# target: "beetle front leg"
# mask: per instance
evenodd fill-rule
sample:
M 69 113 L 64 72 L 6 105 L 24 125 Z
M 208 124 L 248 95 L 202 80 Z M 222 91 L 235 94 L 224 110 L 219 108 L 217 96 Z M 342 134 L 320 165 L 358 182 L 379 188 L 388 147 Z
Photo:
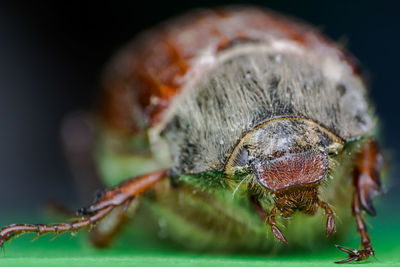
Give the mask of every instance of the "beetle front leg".
M 255 198 L 251 197 L 250 199 L 254 209 L 259 217 L 271 226 L 271 230 L 275 238 L 283 243 L 287 243 L 288 242 L 286 238 L 276 224 L 275 217 L 276 217 L 277 209 L 275 206 L 272 208 L 271 212 L 268 212 L 263 209 L 260 204 Z
M 364 210 L 372 216 L 376 216 L 376 212 L 372 204 L 372 198 L 376 195 L 383 192 L 379 176 L 379 172 L 382 165 L 382 157 L 379 151 L 378 145 L 375 140 L 369 139 L 363 146 L 361 150 L 356 157 L 356 163 L 353 175 L 354 191 L 353 195 L 352 210 L 356 220 L 357 230 L 361 236 L 361 240 L 360 244 L 363 250 L 349 249 L 336 245 L 339 249 L 347 253 L 350 257 L 336 263 L 344 263 L 352 261 L 360 261 L 369 258 L 369 256 L 374 255 L 374 253 L 365 223 L 362 217 L 362 210 Z
M 167 171 L 163 170 L 127 180 L 115 188 L 105 192 L 96 202 L 87 207 L 79 209 L 77 213 L 83 217 L 70 223 L 48 224 L 13 224 L 5 227 L 0 230 L 0 246 L 3 246 L 5 242 L 16 236 L 29 232 L 37 234 L 35 238 L 43 234 L 50 233 L 57 235 L 66 232 L 70 232 L 74 233 L 83 228 L 88 227 L 92 228 L 96 223 L 100 221 L 112 211 L 115 207 L 128 207 L 133 199 L 151 188 L 159 181 L 166 177 Z

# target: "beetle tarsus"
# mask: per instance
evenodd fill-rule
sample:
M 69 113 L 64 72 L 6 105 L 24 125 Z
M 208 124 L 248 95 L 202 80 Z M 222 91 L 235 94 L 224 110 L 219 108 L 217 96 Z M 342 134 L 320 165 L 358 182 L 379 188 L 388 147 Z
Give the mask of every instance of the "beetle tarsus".
M 356 190 L 353 195 L 353 213 L 356 219 L 357 229 L 361 236 L 361 245 L 365 249 L 359 250 L 346 248 L 338 245 L 335 246 L 348 254 L 348 258 L 341 261 L 335 263 L 346 263 L 352 261 L 361 261 L 370 257 L 368 256 L 374 255 L 374 251 L 371 244 L 365 224 L 362 218 L 361 210 L 361 206 L 359 198 L 358 191 Z
M 365 223 L 362 217 L 362 210 L 367 211 L 370 215 L 375 216 L 375 210 L 372 205 L 372 200 L 373 196 L 382 191 L 381 183 L 379 177 L 379 171 L 382 164 L 382 158 L 379 152 L 378 144 L 372 139 L 365 142 L 361 150 L 357 155 L 356 159 L 356 163 L 353 174 L 353 179 L 354 189 L 352 207 L 352 213 L 356 220 L 357 231 L 361 234 L 361 241 L 360 243 L 363 248 L 362 250 L 350 249 L 336 245 L 339 249 L 347 253 L 350 257 L 336 263 L 344 263 L 352 261 L 359 261 L 367 259 L 369 256 L 374 255 L 374 253 Z
M 82 228 L 89 227 L 89 231 L 93 229 L 96 223 L 101 220 L 113 210 L 116 206 L 124 206 L 133 198 L 151 188 L 156 183 L 165 177 L 166 171 L 163 170 L 127 180 L 119 186 L 106 192 L 102 198 L 87 208 L 81 208 L 76 212 L 80 215 L 87 215 L 87 216 L 69 223 L 49 224 L 51 225 L 41 224 L 13 224 L 0 229 L 0 247 L 4 246 L 4 243 L 10 240 L 14 237 L 26 233 L 36 233 L 35 239 L 41 235 L 49 233 L 54 233 L 52 239 L 65 232 L 76 232 Z
M 337 248 L 344 252 L 348 254 L 348 258 L 344 259 L 340 261 L 334 262 L 337 263 L 345 263 L 353 261 L 360 261 L 369 258 L 369 256 L 374 255 L 374 249 L 373 251 L 372 247 L 368 247 L 362 250 L 358 250 L 354 249 L 346 248 L 339 245 L 336 245 Z
M 4 243 L 19 235 L 27 233 L 36 233 L 35 240 L 38 236 L 49 233 L 54 233 L 54 236 L 50 239 L 53 239 L 59 235 L 65 232 L 71 231 L 75 232 L 83 228 L 88 226 L 93 225 L 93 223 L 102 219 L 115 207 L 109 206 L 102 210 L 97 212 L 91 216 L 83 218 L 79 220 L 74 221 L 70 223 L 63 223 L 50 225 L 40 224 L 13 224 L 5 227 L 0 230 L 0 246 L 4 246 Z

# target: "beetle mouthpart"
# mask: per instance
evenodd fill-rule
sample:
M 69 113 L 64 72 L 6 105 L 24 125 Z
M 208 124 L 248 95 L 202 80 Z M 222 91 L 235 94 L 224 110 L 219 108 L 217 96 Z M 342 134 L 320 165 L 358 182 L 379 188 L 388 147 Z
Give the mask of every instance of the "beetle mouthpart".
M 270 160 L 256 162 L 258 163 L 253 164 L 253 169 L 256 176 L 260 183 L 268 189 L 275 191 L 287 188 L 292 186 L 304 184 L 312 184 L 317 182 L 324 178 L 328 170 L 329 162 L 326 153 L 320 152 L 312 152 L 306 151 L 304 152 L 283 152 L 278 156 Z

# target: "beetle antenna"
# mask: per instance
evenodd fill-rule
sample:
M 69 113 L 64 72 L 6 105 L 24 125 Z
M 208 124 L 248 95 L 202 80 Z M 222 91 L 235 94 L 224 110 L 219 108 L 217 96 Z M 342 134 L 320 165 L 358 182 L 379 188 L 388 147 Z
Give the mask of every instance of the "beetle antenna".
M 234 190 L 232 195 L 232 199 L 234 199 L 234 197 L 237 191 L 240 187 L 243 182 L 248 179 L 248 177 L 250 176 L 246 175 L 237 186 Z

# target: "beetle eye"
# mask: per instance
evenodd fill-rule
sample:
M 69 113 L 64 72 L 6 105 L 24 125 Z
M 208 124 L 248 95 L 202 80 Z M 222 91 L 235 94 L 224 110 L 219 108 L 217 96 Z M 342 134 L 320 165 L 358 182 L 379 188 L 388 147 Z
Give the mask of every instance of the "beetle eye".
M 326 154 L 321 152 L 306 152 L 298 153 L 286 153 L 271 160 L 265 161 L 259 161 L 252 166 L 255 176 L 262 185 L 271 190 L 278 190 L 301 184 L 312 184 L 317 182 L 325 176 L 328 170 L 328 158 Z
M 249 162 L 249 153 L 247 147 L 243 146 L 243 147 L 238 154 L 235 160 L 236 165 L 242 167 L 242 166 L 246 166 Z

